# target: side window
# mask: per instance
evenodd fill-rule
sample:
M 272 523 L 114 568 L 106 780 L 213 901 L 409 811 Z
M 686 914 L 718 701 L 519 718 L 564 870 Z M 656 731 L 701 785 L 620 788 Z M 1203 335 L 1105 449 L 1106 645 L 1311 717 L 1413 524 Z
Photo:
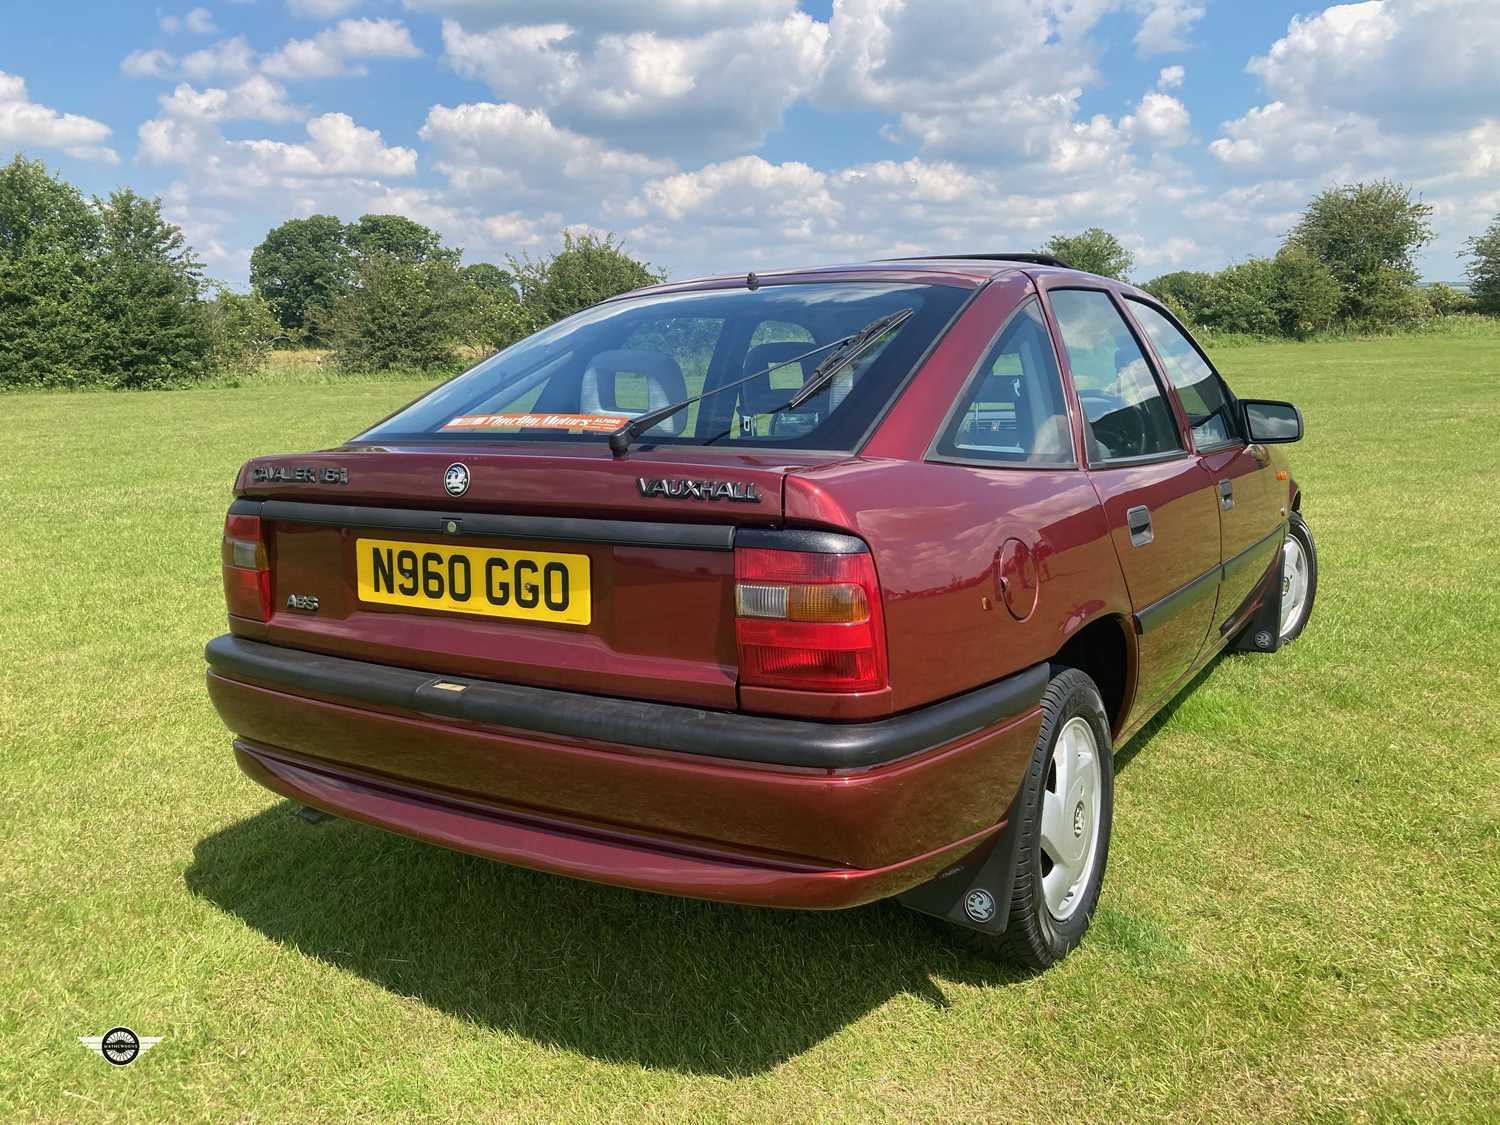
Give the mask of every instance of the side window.
M 1054 290 L 1048 294 L 1064 341 L 1074 382 L 1085 416 L 1091 445 L 1090 460 L 1096 462 L 1137 458 L 1181 451 L 1183 446 L 1174 416 L 1134 336 L 1107 293 L 1096 290 Z
M 967 388 L 935 451 L 942 456 L 1029 465 L 1070 465 L 1075 462 L 1071 435 L 1058 366 L 1038 302 L 1033 298 L 1016 313 L 984 359 Z
M 1231 396 L 1223 382 L 1193 344 L 1173 322 L 1151 306 L 1132 300 L 1132 308 L 1138 322 L 1157 352 L 1188 416 L 1196 445 L 1200 449 L 1231 443 L 1240 438 L 1234 419 Z

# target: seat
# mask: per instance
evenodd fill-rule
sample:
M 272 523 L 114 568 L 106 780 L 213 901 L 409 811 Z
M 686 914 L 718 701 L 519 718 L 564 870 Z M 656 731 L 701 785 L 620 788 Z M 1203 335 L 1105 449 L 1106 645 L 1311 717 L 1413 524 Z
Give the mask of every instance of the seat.
M 773 386 L 772 374 L 768 372 L 745 383 L 739 390 L 741 413 L 753 415 L 767 412 L 785 403 L 794 392 L 794 388 Z M 814 343 L 793 341 L 768 343 L 754 346 L 747 351 L 743 369 L 747 376 L 791 359 L 816 347 Z M 799 365 L 803 382 L 812 373 L 821 357 L 820 353 L 801 361 Z
M 676 360 L 665 352 L 635 349 L 614 349 L 595 354 L 585 369 L 580 385 L 580 411 L 586 414 L 601 414 L 636 417 L 687 398 L 684 376 Z M 647 403 L 644 409 L 628 409 L 619 405 L 619 378 L 623 375 L 636 375 L 646 380 Z M 663 421 L 647 432 L 677 436 L 684 433 L 690 414 L 684 410 Z

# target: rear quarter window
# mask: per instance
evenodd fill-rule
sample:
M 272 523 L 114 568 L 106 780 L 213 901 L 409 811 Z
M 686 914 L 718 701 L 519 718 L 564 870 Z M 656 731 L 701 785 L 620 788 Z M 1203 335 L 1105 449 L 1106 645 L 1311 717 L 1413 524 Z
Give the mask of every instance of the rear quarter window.
M 1071 431 L 1058 365 L 1039 303 L 1033 297 L 1014 314 L 992 346 L 962 394 L 935 450 L 940 458 L 1035 467 L 1067 466 L 1075 463 Z

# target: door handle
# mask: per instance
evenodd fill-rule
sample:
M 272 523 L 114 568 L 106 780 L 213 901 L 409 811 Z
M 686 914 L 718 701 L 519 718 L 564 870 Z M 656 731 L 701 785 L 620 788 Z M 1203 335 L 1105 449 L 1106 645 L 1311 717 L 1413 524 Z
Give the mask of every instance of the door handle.
M 1153 541 L 1154 535 L 1149 509 L 1143 505 L 1130 508 L 1127 512 L 1127 525 L 1133 546 L 1138 547 L 1146 546 Z
M 1221 509 L 1225 511 L 1233 509 L 1235 505 L 1232 480 L 1224 479 L 1218 482 L 1218 490 Z

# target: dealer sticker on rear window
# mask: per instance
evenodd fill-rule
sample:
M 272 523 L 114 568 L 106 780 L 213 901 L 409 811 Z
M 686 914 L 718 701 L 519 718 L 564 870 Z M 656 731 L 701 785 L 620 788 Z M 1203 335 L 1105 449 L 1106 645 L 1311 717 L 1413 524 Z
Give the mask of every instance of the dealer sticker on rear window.
M 455 417 L 443 425 L 442 430 L 555 429 L 610 433 L 618 429 L 631 419 L 625 416 L 540 413 L 520 414 L 487 414 Z

